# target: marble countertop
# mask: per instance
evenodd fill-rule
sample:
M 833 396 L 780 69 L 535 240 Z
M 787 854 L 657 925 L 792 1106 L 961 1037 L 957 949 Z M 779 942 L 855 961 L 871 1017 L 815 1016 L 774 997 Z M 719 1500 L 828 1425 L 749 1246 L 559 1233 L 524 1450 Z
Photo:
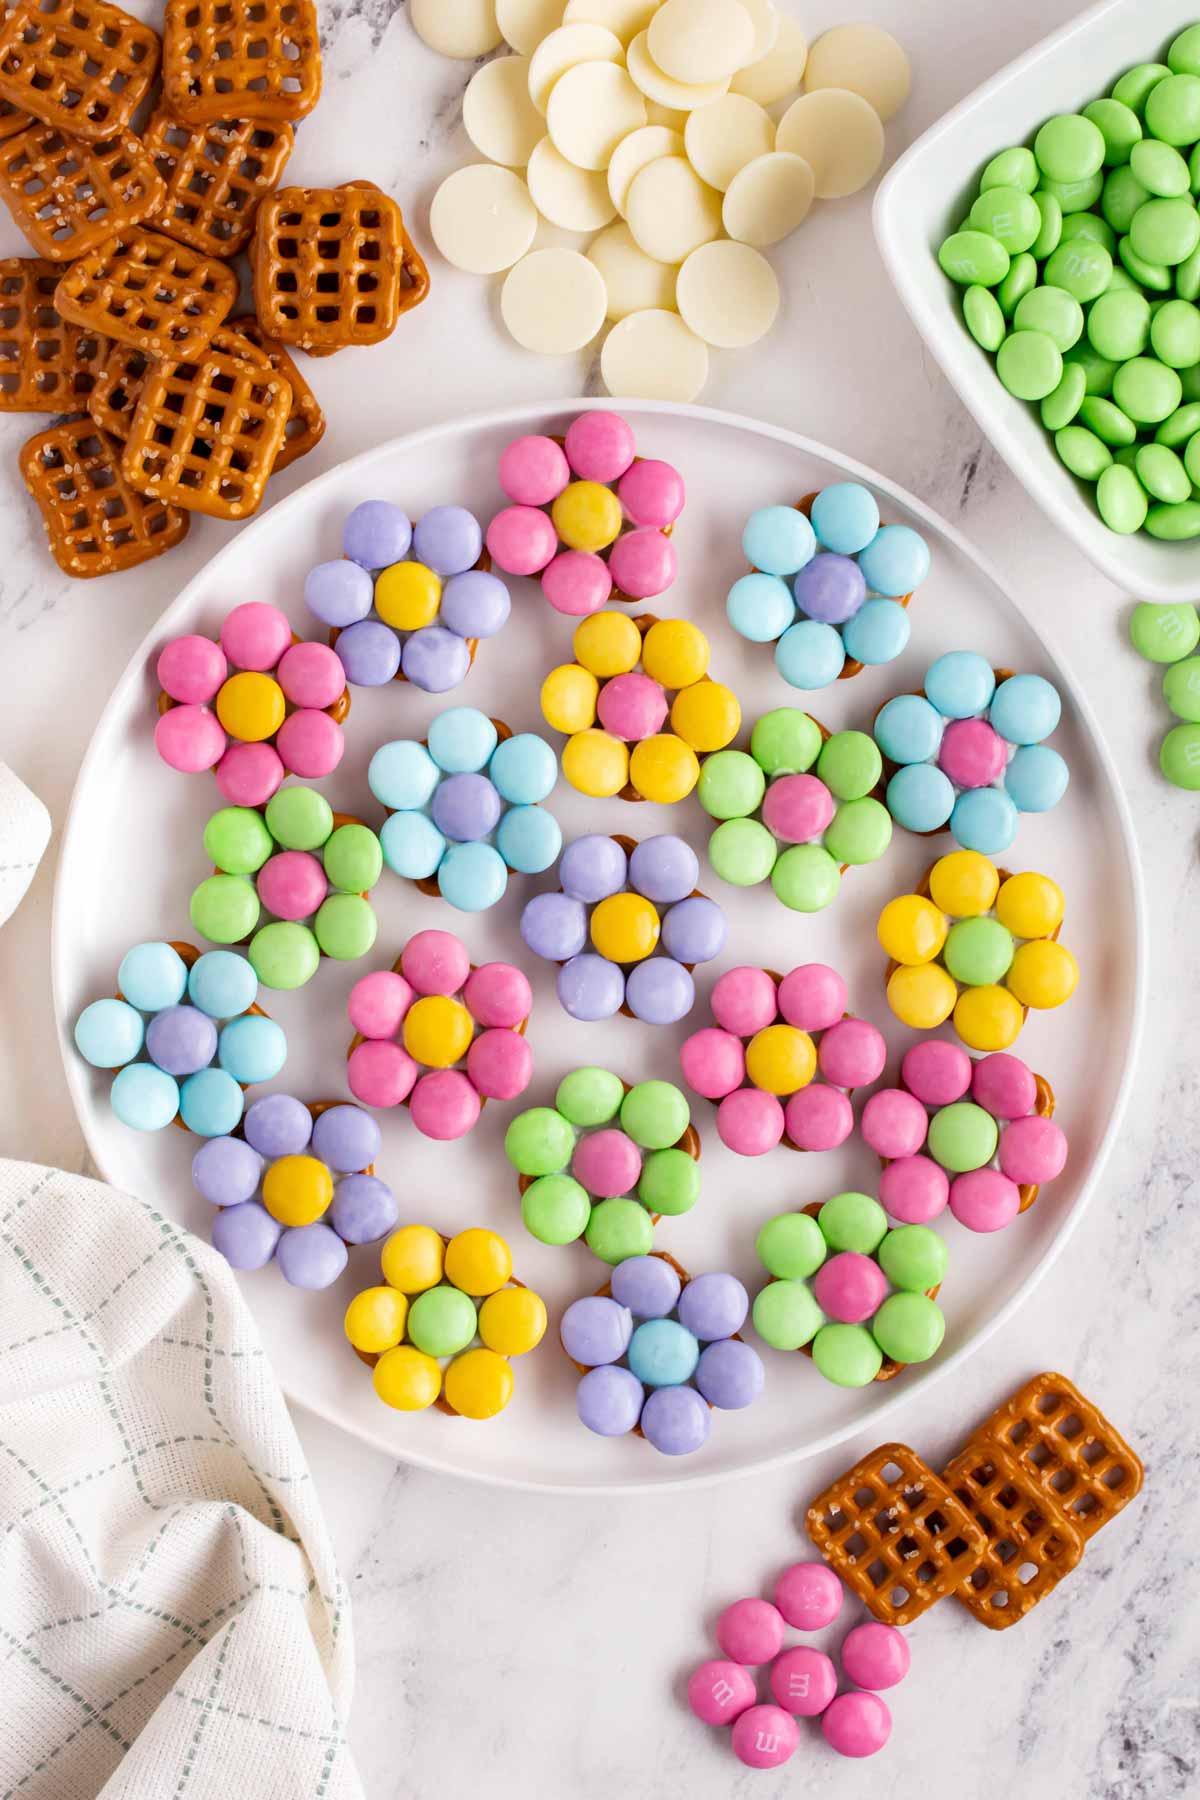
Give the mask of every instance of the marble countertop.
M 773 335 L 749 353 L 716 356 L 705 401 L 799 429 L 891 474 L 963 527 L 1013 587 L 1037 595 L 1050 644 L 1080 675 L 1124 772 L 1148 880 L 1154 1015 L 1121 1141 L 1071 1247 L 1008 1327 L 947 1386 L 896 1414 L 893 1432 L 937 1463 L 1001 1397 L 1039 1368 L 1071 1373 L 1128 1433 L 1148 1465 L 1142 1500 L 1089 1549 L 1084 1566 L 1012 1636 L 984 1634 L 962 1609 L 946 1604 L 912 1630 L 913 1674 L 893 1699 L 894 1738 L 867 1772 L 834 1758 L 814 1731 L 779 1775 L 752 1775 L 681 1704 L 688 1669 L 711 1652 L 711 1625 L 722 1605 L 744 1593 L 766 1592 L 778 1569 L 810 1552 L 802 1527 L 805 1503 L 867 1440 L 801 1466 L 701 1491 L 616 1501 L 496 1493 L 401 1466 L 299 1410 L 296 1417 L 355 1600 L 359 1676 L 351 1736 L 371 1800 L 482 1793 L 495 1800 L 527 1794 L 782 1795 L 810 1777 L 831 1795 L 860 1793 L 866 1776 L 879 1800 L 949 1800 L 987 1785 L 1076 1800 L 1170 1800 L 1200 1786 L 1200 1660 L 1191 1606 L 1200 1513 L 1191 1487 L 1200 1367 L 1192 1208 L 1199 1203 L 1197 1093 L 1196 817 L 1193 803 L 1157 778 L 1152 754 L 1164 724 L 1153 675 L 1123 641 L 1129 603 L 1059 538 L 985 443 L 923 349 L 887 283 L 870 235 L 870 193 L 816 209 L 803 230 L 773 256 L 783 277 L 784 307 Z M 0 753 L 44 798 L 59 830 L 81 756 L 115 678 L 165 603 L 224 540 L 227 528 L 198 519 L 183 550 L 124 579 L 71 584 L 48 561 L 32 509 L 11 476 L 0 491 L 0 667 L 5 671 Z M 281 479 L 284 491 L 387 435 L 506 402 L 598 391 L 586 358 L 532 359 L 503 340 L 494 287 L 433 262 L 434 294 L 383 349 L 312 366 L 330 428 L 318 450 Z M 326 182 L 366 174 L 400 198 L 422 243 L 433 189 L 466 152 L 459 103 L 471 67 L 438 59 L 418 43 L 397 0 L 322 0 L 326 94 L 299 136 L 291 178 Z M 49 938 L 54 846 L 30 896 L 0 939 L 0 1078 L 4 1153 L 82 1168 L 85 1148 L 63 1084 L 50 1010 Z M 809 0 L 802 13 L 810 33 L 865 11 L 906 41 L 917 75 L 910 105 L 888 129 L 889 160 L 958 98 L 1078 10 L 1073 0 L 964 0 L 954 9 L 886 0 Z M 0 448 L 8 470 L 31 422 L 0 420 Z

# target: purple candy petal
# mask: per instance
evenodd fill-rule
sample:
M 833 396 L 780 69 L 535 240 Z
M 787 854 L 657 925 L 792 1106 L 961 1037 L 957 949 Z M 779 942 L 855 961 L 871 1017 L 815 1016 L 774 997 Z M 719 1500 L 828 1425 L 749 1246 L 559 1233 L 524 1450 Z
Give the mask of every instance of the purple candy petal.
M 611 1277 L 612 1296 L 638 1319 L 667 1317 L 675 1306 L 680 1294 L 680 1279 L 674 1268 L 661 1257 L 646 1255 L 627 1258 L 613 1269 Z
M 216 1024 L 209 1016 L 193 1006 L 183 1004 L 160 1011 L 146 1024 L 145 1047 L 150 1060 L 166 1072 L 177 1077 L 191 1075 L 208 1066 L 216 1054 L 218 1037 Z
M 563 1009 L 572 1017 L 583 1023 L 613 1017 L 620 1009 L 625 997 L 626 983 L 620 967 L 603 957 L 589 952 L 573 956 L 563 964 L 556 977 L 556 992 Z
M 377 1177 L 359 1173 L 346 1176 L 336 1187 L 330 1215 L 333 1230 L 347 1243 L 356 1245 L 376 1242 L 398 1225 L 399 1207 L 391 1188 Z
M 343 530 L 343 548 L 345 556 L 368 570 L 381 569 L 407 557 L 412 539 L 412 527 L 407 515 L 393 503 L 381 500 L 368 500 L 355 507 L 346 520 Z
M 631 854 L 629 865 L 630 884 L 636 891 L 654 902 L 669 903 L 680 901 L 694 890 L 699 876 L 699 863 L 695 852 L 685 840 L 673 834 L 664 834 L 641 841 Z
M 282 1228 L 260 1203 L 251 1201 L 219 1210 L 214 1216 L 211 1234 L 212 1244 L 226 1259 L 233 1268 L 246 1271 L 262 1268 L 270 1261 L 280 1239 Z
M 451 577 L 442 592 L 439 611 L 441 623 L 462 638 L 486 639 L 498 633 L 509 619 L 511 600 L 507 587 L 499 577 L 483 570 L 470 569 L 464 573 Z
M 681 963 L 668 956 L 654 956 L 634 966 L 625 980 L 625 1000 L 636 1017 L 650 1024 L 662 1025 L 676 1022 L 690 1012 L 695 1000 L 694 979 Z
M 345 1104 L 329 1108 L 317 1116 L 312 1131 L 312 1153 L 332 1169 L 339 1172 L 356 1172 L 366 1169 L 378 1156 L 381 1144 L 381 1130 L 376 1120 L 358 1106 Z
M 333 627 L 345 628 L 367 617 L 373 604 L 373 584 L 370 574 L 356 562 L 344 559 L 320 564 L 309 571 L 304 584 L 304 600 L 310 611 L 323 622 Z
M 628 860 L 624 849 L 611 837 L 598 834 L 589 834 L 576 839 L 563 850 L 559 865 L 559 880 L 564 894 L 586 903 L 595 903 L 620 891 L 625 886 L 628 870 Z
M 698 1338 L 705 1342 L 732 1337 L 743 1326 L 749 1310 L 749 1297 L 743 1284 L 731 1273 L 711 1272 L 693 1278 L 682 1291 L 677 1312 L 679 1320 Z
M 346 1246 L 336 1232 L 325 1224 L 319 1222 L 300 1227 L 283 1230 L 276 1247 L 276 1260 L 285 1279 L 292 1285 L 311 1290 L 327 1289 L 340 1275 L 349 1261 Z
M 483 546 L 482 529 L 472 513 L 458 505 L 442 505 L 432 509 L 418 520 L 413 530 L 412 551 L 415 559 L 445 578 L 454 576 L 471 569 L 478 560 Z
M 587 940 L 587 916 L 582 903 L 558 892 L 535 896 L 523 908 L 520 921 L 520 934 L 527 947 L 536 955 L 555 962 L 564 962 L 576 956 Z
M 686 1386 L 670 1386 L 653 1390 L 642 1408 L 641 1423 L 645 1438 L 654 1448 L 667 1455 L 685 1455 L 698 1450 L 707 1440 L 711 1427 L 709 1409 L 701 1395 L 693 1388 Z
M 243 1128 L 246 1141 L 264 1157 L 274 1159 L 284 1155 L 301 1154 L 307 1149 L 313 1130 L 313 1122 L 307 1107 L 297 1099 L 285 1094 L 271 1094 L 257 1101 L 246 1111 Z
M 400 666 L 401 650 L 399 639 L 391 628 L 378 619 L 368 618 L 350 626 L 339 634 L 335 650 L 343 664 L 347 681 L 353 685 L 371 687 L 384 685 L 394 678 Z
M 470 654 L 465 640 L 453 632 L 439 626 L 426 626 L 413 633 L 404 644 L 400 659 L 404 674 L 415 687 L 427 692 L 440 693 L 450 690 L 463 680 L 470 668 Z
M 590 1366 L 614 1363 L 625 1353 L 632 1335 L 633 1323 L 629 1310 L 608 1297 L 590 1295 L 572 1302 L 564 1312 L 560 1326 L 560 1336 L 565 1353 L 575 1362 Z
M 208 1139 L 195 1154 L 192 1164 L 192 1178 L 195 1188 L 205 1200 L 218 1207 L 234 1206 L 251 1200 L 257 1191 L 264 1160 L 248 1143 L 234 1137 L 226 1136 Z
M 695 1381 L 700 1393 L 712 1406 L 725 1410 L 736 1410 L 752 1404 L 761 1392 L 765 1381 L 765 1370 L 761 1359 L 752 1346 L 733 1338 L 710 1343 L 701 1354 L 695 1374 Z
M 592 1432 L 605 1436 L 622 1435 L 631 1431 L 638 1422 L 644 1400 L 644 1389 L 629 1370 L 614 1364 L 590 1368 L 579 1382 L 576 1391 L 576 1409 L 581 1422 Z
M 713 959 L 722 953 L 728 936 L 728 922 L 720 906 L 706 895 L 691 895 L 670 908 L 663 917 L 661 939 L 664 949 L 680 963 L 695 965 Z

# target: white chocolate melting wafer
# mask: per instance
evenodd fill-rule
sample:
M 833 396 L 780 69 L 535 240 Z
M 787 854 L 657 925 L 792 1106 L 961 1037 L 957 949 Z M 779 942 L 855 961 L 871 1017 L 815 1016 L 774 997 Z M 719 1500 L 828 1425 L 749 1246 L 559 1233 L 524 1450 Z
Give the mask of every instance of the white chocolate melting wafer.
M 789 14 L 780 14 L 778 22 L 778 31 L 773 47 L 758 60 L 734 75 L 731 85 L 732 91 L 753 99 L 766 108 L 797 90 L 805 70 L 807 57 L 807 40 L 801 25 Z
M 701 84 L 731 78 L 736 71 L 753 58 L 755 31 L 749 15 L 737 0 L 664 0 L 648 25 L 648 51 L 656 66 L 668 77 L 687 84 Z
M 524 181 L 510 169 L 490 163 L 464 166 L 447 177 L 435 194 L 430 211 L 430 232 L 439 251 L 454 266 L 472 273 L 491 274 L 509 268 L 530 248 L 537 226 L 537 210 Z
M 681 316 L 694 333 L 715 348 L 741 349 L 757 341 L 771 328 L 779 308 L 779 284 L 773 268 L 761 254 L 747 244 L 721 239 L 698 248 L 679 269 L 676 287 L 676 303 Z
M 653 309 L 672 310 L 675 303 L 676 269 L 651 259 L 636 244 L 626 223 L 616 222 L 600 233 L 590 244 L 586 253 L 604 278 L 607 295 L 607 317 L 616 323 L 633 312 Z
M 702 180 L 723 193 L 743 166 L 775 148 L 776 125 L 764 108 L 746 97 L 730 93 L 711 104 L 688 115 L 684 136 L 687 157 Z
M 591 341 L 604 323 L 607 299 L 603 278 L 597 268 L 582 253 L 564 248 L 547 248 L 530 252 L 508 272 L 500 294 L 501 314 L 510 333 L 522 347 L 542 354 L 559 355 L 577 351 Z
M 874 24 L 851 24 L 828 29 L 812 44 L 805 72 L 805 89 L 810 92 L 834 87 L 857 93 L 870 104 L 885 124 L 907 100 L 911 86 L 911 67 L 906 52 L 892 35 Z
M 589 22 L 602 25 L 611 30 L 627 46 L 634 36 L 647 27 L 660 0 L 568 0 L 561 23 Z
M 564 157 L 585 170 L 605 172 L 617 147 L 626 136 L 646 125 L 645 101 L 623 67 L 606 61 L 587 61 L 566 71 L 553 86 L 546 111 L 549 134 Z
M 674 312 L 656 309 L 633 313 L 612 328 L 601 351 L 601 374 L 610 395 L 688 402 L 697 398 L 707 378 L 709 362 L 707 347 Z
M 544 124 L 530 98 L 528 85 L 529 59 L 516 55 L 498 58 L 485 64 L 474 74 L 463 95 L 463 124 L 472 142 L 482 154 L 495 162 L 516 168 L 524 167 L 534 147 L 544 133 Z
M 777 130 L 777 148 L 801 156 L 813 169 L 816 196 L 823 199 L 840 198 L 857 192 L 872 179 L 884 159 L 884 130 L 877 112 L 862 96 L 845 89 L 823 88 L 800 96 L 783 115 Z
M 530 56 L 543 39 L 562 22 L 562 9 L 560 0 L 495 0 L 496 17 L 503 37 L 516 52 Z M 431 0 L 434 5 L 442 4 L 442 0 Z
M 790 152 L 774 151 L 745 166 L 734 178 L 726 192 L 722 210 L 722 222 L 729 237 L 737 241 L 760 247 L 776 244 L 798 227 L 810 210 L 815 188 L 814 173 L 805 159 Z
M 730 77 L 704 84 L 686 84 L 670 78 L 656 65 L 648 47 L 648 33 L 644 31 L 633 38 L 626 51 L 628 73 L 645 97 L 662 107 L 685 113 L 716 100 L 729 89 Z
M 584 23 L 559 27 L 548 35 L 537 48 L 530 59 L 529 92 L 535 107 L 544 117 L 553 87 L 567 70 L 587 61 L 621 61 L 624 53 L 619 39 L 604 27 Z
M 452 58 L 473 59 L 486 55 L 504 40 L 498 22 L 494 0 L 410 0 L 409 15 L 412 26 L 424 43 L 434 51 Z
M 607 176 L 608 187 L 615 209 L 623 216 L 629 187 L 637 173 L 651 162 L 663 156 L 684 156 L 686 139 L 677 131 L 663 126 L 649 125 L 629 134 L 615 150 L 608 167 Z
M 597 231 L 614 217 L 615 211 L 604 173 L 585 170 L 568 161 L 547 136 L 534 149 L 526 174 L 529 191 L 538 211 L 549 222 L 565 230 L 583 232 Z
M 719 236 L 721 229 L 721 196 L 701 181 L 684 157 L 662 157 L 639 171 L 630 185 L 626 200 L 626 217 L 635 241 L 648 256 L 665 263 L 678 264 L 697 247 Z

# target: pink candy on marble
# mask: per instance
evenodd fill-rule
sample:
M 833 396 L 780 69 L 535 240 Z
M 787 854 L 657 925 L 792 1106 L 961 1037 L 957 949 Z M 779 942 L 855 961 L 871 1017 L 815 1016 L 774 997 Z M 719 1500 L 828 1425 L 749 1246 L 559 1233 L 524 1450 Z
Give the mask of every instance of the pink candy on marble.
M 951 721 L 946 725 L 938 754 L 938 764 L 952 783 L 961 789 L 973 789 L 990 785 L 1003 773 L 1007 754 L 1005 744 L 993 727 L 983 719 L 970 718 Z
M 612 582 L 620 592 L 632 599 L 651 599 L 663 594 L 673 583 L 677 574 L 677 555 L 671 542 L 659 529 L 639 528 L 620 535 L 611 548 L 608 561 Z
M 291 644 L 291 626 L 286 616 L 280 609 L 263 602 L 246 602 L 232 609 L 226 616 L 220 631 L 221 646 L 230 662 L 240 670 L 264 672 L 274 669 Z
M 842 1666 L 848 1678 L 861 1688 L 875 1691 L 888 1689 L 898 1684 L 908 1674 L 911 1664 L 911 1652 L 908 1642 L 898 1629 L 878 1621 L 867 1621 L 853 1628 L 843 1642 L 841 1653 Z
M 155 728 L 154 739 L 157 752 L 167 765 L 183 773 L 197 773 L 212 768 L 219 762 L 226 747 L 226 735 L 215 714 L 199 704 L 176 705 L 159 716 Z
M 756 1703 L 756 1689 L 754 1679 L 744 1666 L 726 1659 L 713 1659 L 699 1666 L 689 1678 L 687 1690 L 688 1705 L 693 1714 L 704 1723 L 719 1726 L 731 1725 L 740 1714 Z
M 774 1700 L 789 1713 L 803 1717 L 816 1717 L 824 1711 L 836 1694 L 838 1678 L 836 1668 L 829 1656 L 811 1646 L 797 1646 L 784 1651 L 777 1657 L 770 1670 L 769 1683 Z
M 715 1633 L 718 1644 L 726 1656 L 741 1665 L 756 1666 L 767 1662 L 777 1655 L 783 1644 L 785 1621 L 779 1609 L 769 1602 L 756 1597 L 747 1597 L 734 1602 L 725 1608 L 718 1619 Z
M 876 1080 L 882 1072 L 886 1061 L 886 1043 L 878 1029 L 865 1020 L 846 1017 L 825 1030 L 818 1048 L 818 1067 L 825 1080 L 837 1087 L 856 1088 L 867 1085 Z
M 411 1119 L 424 1136 L 441 1141 L 453 1141 L 467 1134 L 477 1122 L 481 1109 L 480 1096 L 465 1073 L 455 1069 L 439 1069 L 421 1075 L 413 1087 L 409 1102 Z
M 187 635 L 170 641 L 160 653 L 156 666 L 157 679 L 162 690 L 182 705 L 205 705 L 213 699 L 228 674 L 228 665 L 220 646 L 201 636 Z
M 920 1151 L 926 1140 L 928 1125 L 928 1115 L 924 1106 L 915 1096 L 900 1088 L 882 1090 L 868 1098 L 862 1113 L 861 1128 L 864 1141 L 876 1154 L 890 1160 L 913 1157 Z
M 400 1045 L 389 1040 L 366 1038 L 351 1051 L 347 1065 L 347 1080 L 352 1094 L 365 1105 L 382 1108 L 398 1107 L 410 1095 L 419 1072 L 419 1066 Z
M 291 644 L 280 660 L 275 674 L 287 700 L 297 707 L 315 709 L 319 711 L 334 704 L 344 692 L 346 685 L 344 669 L 334 650 L 327 645 L 312 641 Z
M 256 882 L 259 899 L 266 910 L 280 920 L 297 921 L 308 918 L 318 910 L 327 895 L 328 883 L 320 860 L 308 852 L 288 850 L 278 853 L 269 859 L 258 872 Z
M 1018 1216 L 1020 1202 L 1019 1187 L 1004 1173 L 990 1167 L 983 1167 L 955 1177 L 949 1188 L 949 1208 L 956 1219 L 970 1230 L 981 1233 L 988 1233 L 1004 1229 Z
M 1033 1114 L 1014 1119 L 1003 1128 L 999 1142 L 999 1164 L 1004 1174 L 1017 1183 L 1039 1185 L 1056 1177 L 1065 1165 L 1068 1151 L 1067 1139 L 1061 1129 L 1050 1119 Z
M 453 996 L 463 989 L 470 974 L 470 959 L 464 944 L 453 933 L 429 928 L 414 935 L 405 946 L 401 956 L 401 972 L 419 995 Z
M 692 1034 L 685 1040 L 680 1052 L 681 1071 L 692 1090 L 708 1100 L 720 1100 L 740 1087 L 745 1075 L 745 1056 L 741 1038 L 719 1027 L 706 1027 Z
M 1000 1120 L 1021 1120 L 1032 1112 L 1037 1100 L 1037 1084 L 1033 1073 L 1019 1057 L 1004 1052 L 987 1055 L 974 1065 L 971 1079 L 972 1099 Z
M 344 753 L 345 739 L 339 724 L 324 711 L 306 708 L 294 712 L 284 719 L 276 734 L 276 743 L 281 762 L 291 773 L 309 780 L 324 778 L 338 766 Z
M 817 1631 L 832 1623 L 840 1612 L 844 1596 L 843 1586 L 836 1572 L 823 1562 L 810 1561 L 795 1563 L 784 1570 L 777 1580 L 774 1597 L 776 1607 L 789 1625 L 802 1631 Z
M 532 989 L 523 971 L 511 964 L 492 962 L 472 969 L 463 987 L 463 1000 L 473 1017 L 484 1027 L 516 1028 L 529 1015 L 533 1000 Z
M 775 779 L 767 789 L 761 808 L 763 822 L 776 838 L 792 844 L 805 843 L 819 836 L 831 822 L 834 814 L 834 802 L 829 789 L 817 777 L 807 774 L 791 774 Z
M 282 785 L 286 771 L 277 750 L 269 743 L 235 743 L 227 748 L 215 770 L 218 787 L 227 804 L 245 806 L 263 806 Z
M 731 1740 L 734 1753 L 743 1764 L 754 1769 L 776 1769 L 789 1760 L 799 1743 L 799 1728 L 790 1713 L 775 1705 L 766 1704 L 751 1707 L 734 1721 Z
M 821 1722 L 823 1735 L 832 1748 L 840 1754 L 852 1758 L 863 1758 L 877 1753 L 887 1743 L 892 1727 L 891 1715 L 886 1703 L 870 1692 L 851 1692 L 837 1696 L 822 1716 Z
M 533 1054 L 527 1039 L 514 1030 L 502 1028 L 485 1030 L 473 1040 L 468 1050 L 466 1062 L 467 1076 L 480 1096 L 490 1099 L 507 1100 L 515 1098 L 524 1092 L 533 1077 Z
M 355 1031 L 367 1038 L 390 1038 L 399 1028 L 416 996 L 408 981 L 400 974 L 392 970 L 379 970 L 360 978 L 352 988 L 348 1004 L 349 1019 Z

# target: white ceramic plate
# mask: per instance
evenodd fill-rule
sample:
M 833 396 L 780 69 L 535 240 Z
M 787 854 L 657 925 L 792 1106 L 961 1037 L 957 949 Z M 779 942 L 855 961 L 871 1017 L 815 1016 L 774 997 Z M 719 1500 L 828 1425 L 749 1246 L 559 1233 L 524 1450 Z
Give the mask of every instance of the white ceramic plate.
M 716 671 L 741 695 L 746 716 L 804 699 L 777 677 L 769 650 L 737 639 L 723 621 L 723 595 L 742 567 L 739 533 L 750 510 L 852 476 L 871 483 L 889 518 L 911 522 L 931 539 L 933 571 L 912 606 L 913 638 L 903 659 L 813 696 L 813 708 L 831 727 L 866 726 L 889 694 L 919 686 L 928 661 L 947 648 L 976 648 L 996 664 L 1047 672 L 1064 688 L 1066 714 L 1056 740 L 1072 765 L 1070 793 L 1052 816 L 1024 819 L 1010 867 L 1043 867 L 1060 879 L 1069 900 L 1064 938 L 1080 959 L 1084 980 L 1069 1006 L 1030 1021 L 1017 1048 L 1054 1083 L 1072 1150 L 1068 1168 L 1027 1215 L 998 1237 L 973 1237 L 946 1215 L 951 1267 L 942 1295 L 949 1326 L 940 1357 L 889 1382 L 851 1393 L 824 1383 L 807 1357 L 765 1351 L 767 1391 L 747 1412 L 716 1415 L 709 1445 L 691 1459 L 666 1459 L 635 1438 L 607 1442 L 587 1433 L 574 1416 L 572 1371 L 556 1341 L 561 1307 L 605 1278 L 583 1245 L 551 1250 L 528 1237 L 520 1222 L 515 1176 L 502 1156 L 502 1133 L 513 1109 L 492 1103 L 470 1138 L 441 1146 L 419 1136 L 405 1111 L 385 1115 L 381 1172 L 399 1192 L 402 1216 L 450 1231 L 482 1222 L 507 1234 L 519 1274 L 548 1298 L 552 1324 L 541 1349 L 516 1365 L 516 1396 L 506 1415 L 488 1424 L 386 1410 L 341 1334 L 341 1316 L 352 1293 L 378 1279 L 378 1251 L 359 1249 L 339 1285 L 316 1296 L 287 1287 L 274 1267 L 242 1279 L 274 1365 L 289 1395 L 402 1459 L 486 1480 L 550 1489 L 617 1490 L 710 1480 L 808 1454 L 881 1420 L 892 1405 L 935 1382 L 1011 1315 L 1077 1222 L 1118 1124 L 1139 1033 L 1143 908 L 1129 822 L 1113 769 L 1081 694 L 1047 648 L 1025 605 L 1010 597 L 954 531 L 895 485 L 796 434 L 705 410 L 631 402 L 640 452 L 678 463 L 690 495 L 676 532 L 681 579 L 658 613 L 685 612 L 710 630 Z M 416 515 L 438 501 L 461 500 L 487 518 L 502 500 L 494 472 L 502 445 L 524 430 L 562 431 L 578 408 L 525 407 L 395 440 L 332 471 L 278 505 L 234 539 L 168 608 L 119 683 L 84 760 L 64 838 L 56 896 L 53 954 L 57 1012 L 69 1082 L 89 1145 L 102 1173 L 207 1236 L 211 1212 L 189 1189 L 191 1139 L 175 1128 L 147 1137 L 122 1128 L 108 1108 L 109 1077 L 85 1066 L 70 1046 L 71 1023 L 85 1003 L 110 991 L 123 949 L 147 937 L 188 938 L 188 894 L 205 872 L 201 826 L 219 801 L 211 777 L 182 777 L 159 763 L 152 746 L 155 654 L 166 639 L 183 631 L 214 632 L 229 606 L 251 598 L 276 602 L 309 631 L 300 585 L 311 563 L 339 554 L 341 519 L 363 497 L 389 497 Z M 717 969 L 748 960 L 785 970 L 804 960 L 829 960 L 848 978 L 852 1006 L 904 1041 L 886 1009 L 874 924 L 883 901 L 913 884 L 931 858 L 929 842 L 898 833 L 883 862 L 848 876 L 836 906 L 812 919 L 786 912 L 767 887 L 739 892 L 707 878 L 731 915 L 730 953 L 701 973 L 691 1022 L 660 1030 L 621 1017 L 585 1030 L 559 1011 L 549 968 L 522 951 L 516 927 L 520 904 L 548 878 L 518 879 L 492 914 L 466 917 L 385 873 L 375 897 L 382 927 L 375 953 L 358 965 L 324 964 L 307 989 L 265 998 L 290 1035 L 290 1062 L 277 1086 L 311 1099 L 345 1094 L 346 995 L 358 974 L 390 964 L 408 934 L 432 924 L 458 930 L 477 960 L 516 956 L 534 977 L 535 1078 L 526 1103 L 548 1099 L 562 1073 L 585 1062 L 606 1064 L 631 1079 L 674 1074 L 685 1033 L 708 1020 L 707 997 Z M 544 671 L 569 657 L 571 628 L 528 583 L 514 583 L 514 619 L 447 703 L 400 684 L 354 694 L 345 760 L 327 786 L 334 804 L 381 822 L 363 779 L 371 750 L 390 737 L 420 735 L 440 705 L 469 701 L 519 728 L 539 728 L 538 689 Z M 657 1238 L 693 1272 L 732 1267 L 753 1291 L 763 1279 L 752 1249 L 757 1228 L 774 1213 L 875 1181 L 878 1166 L 860 1143 L 826 1155 L 736 1158 L 719 1144 L 706 1103 L 695 1103 L 704 1138 L 702 1198 L 691 1215 L 661 1223 Z M 569 838 L 586 829 L 684 832 L 702 852 L 709 822 L 694 799 L 672 809 L 588 800 L 561 785 L 551 800 Z
M 1016 399 L 1003 388 L 990 357 L 972 340 L 961 319 L 961 289 L 946 279 L 936 260 L 937 247 L 967 214 L 983 166 L 998 150 L 1028 142 L 1047 117 L 1078 109 L 1106 92 L 1130 65 L 1164 59 L 1167 46 L 1197 15 L 1194 0 L 1101 0 L 991 78 L 941 118 L 908 149 L 881 184 L 874 205 L 874 229 L 887 270 L 925 343 L 989 440 L 1046 513 L 1110 579 L 1136 598 L 1163 602 L 1192 599 L 1200 585 L 1200 542 L 1162 543 L 1143 533 L 1124 536 L 1109 531 L 1097 513 L 1092 485 L 1077 481 L 1059 460 L 1035 408 Z

